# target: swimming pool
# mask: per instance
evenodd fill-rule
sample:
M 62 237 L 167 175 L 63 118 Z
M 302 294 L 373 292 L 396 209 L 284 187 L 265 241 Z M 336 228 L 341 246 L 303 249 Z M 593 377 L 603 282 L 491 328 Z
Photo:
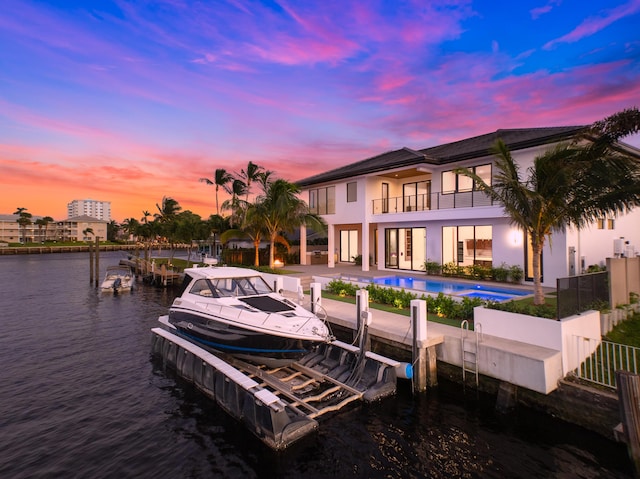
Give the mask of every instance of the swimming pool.
M 441 293 L 454 296 L 474 298 L 479 298 L 484 300 L 499 301 L 503 301 L 533 294 L 530 292 L 517 289 L 506 288 L 499 286 L 477 284 L 448 281 L 443 281 L 423 279 L 406 276 L 395 275 L 393 276 L 376 277 L 371 278 L 343 276 L 343 280 L 370 283 L 385 287 L 389 287 L 402 288 L 436 294 Z

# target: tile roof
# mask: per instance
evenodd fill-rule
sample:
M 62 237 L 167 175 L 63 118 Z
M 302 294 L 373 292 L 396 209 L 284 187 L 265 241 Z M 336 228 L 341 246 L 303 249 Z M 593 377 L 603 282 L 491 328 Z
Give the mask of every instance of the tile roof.
M 502 139 L 511 151 L 542 145 L 569 139 L 585 128 L 584 126 L 566 126 L 562 127 L 528 128 L 518 129 L 500 129 L 494 132 L 437 146 L 426 148 L 418 151 L 407 148 L 391 151 L 297 181 L 298 185 L 302 187 L 396 168 L 422 164 L 430 164 L 439 165 L 473 158 L 486 156 L 491 148 L 498 139 Z

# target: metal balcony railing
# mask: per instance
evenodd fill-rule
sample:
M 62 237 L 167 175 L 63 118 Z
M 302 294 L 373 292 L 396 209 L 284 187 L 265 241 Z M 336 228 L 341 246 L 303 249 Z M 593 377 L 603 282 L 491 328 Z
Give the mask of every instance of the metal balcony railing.
M 486 206 L 492 206 L 494 203 L 491 198 L 481 191 L 468 191 L 470 192 L 447 193 L 433 192 L 435 193 L 395 197 L 376 199 L 372 200 L 373 214 L 397 213 L 406 212 L 423 211 L 458 208 L 464 208 Z

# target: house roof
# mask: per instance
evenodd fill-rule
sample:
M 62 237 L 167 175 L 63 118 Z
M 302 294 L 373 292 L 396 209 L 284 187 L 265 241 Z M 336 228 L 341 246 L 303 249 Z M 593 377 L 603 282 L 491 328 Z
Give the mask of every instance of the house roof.
M 511 151 L 547 144 L 569 139 L 585 128 L 584 126 L 565 126 L 561 127 L 527 128 L 523 129 L 500 129 L 494 132 L 416 151 L 405 147 L 398 150 L 391 151 L 297 181 L 298 186 L 303 187 L 381 171 L 421 164 L 427 164 L 440 165 L 489 155 L 491 147 L 501 138 Z

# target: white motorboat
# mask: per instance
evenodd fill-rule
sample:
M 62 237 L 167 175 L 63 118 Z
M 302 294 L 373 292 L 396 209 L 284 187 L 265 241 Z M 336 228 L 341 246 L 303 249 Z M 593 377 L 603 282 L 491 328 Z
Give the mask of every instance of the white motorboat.
M 130 268 L 126 266 L 119 265 L 117 266 L 108 266 L 104 279 L 101 285 L 102 292 L 112 292 L 117 293 L 131 291 L 134 279 L 132 274 Z
M 293 362 L 310 352 L 316 345 L 333 339 L 327 324 L 315 314 L 272 290 L 259 272 L 251 269 L 231 267 L 187 268 L 181 291 L 170 308 L 168 317 L 161 317 L 160 321 L 176 329 L 180 335 L 201 346 L 211 350 L 229 354 L 258 363 L 276 366 Z

